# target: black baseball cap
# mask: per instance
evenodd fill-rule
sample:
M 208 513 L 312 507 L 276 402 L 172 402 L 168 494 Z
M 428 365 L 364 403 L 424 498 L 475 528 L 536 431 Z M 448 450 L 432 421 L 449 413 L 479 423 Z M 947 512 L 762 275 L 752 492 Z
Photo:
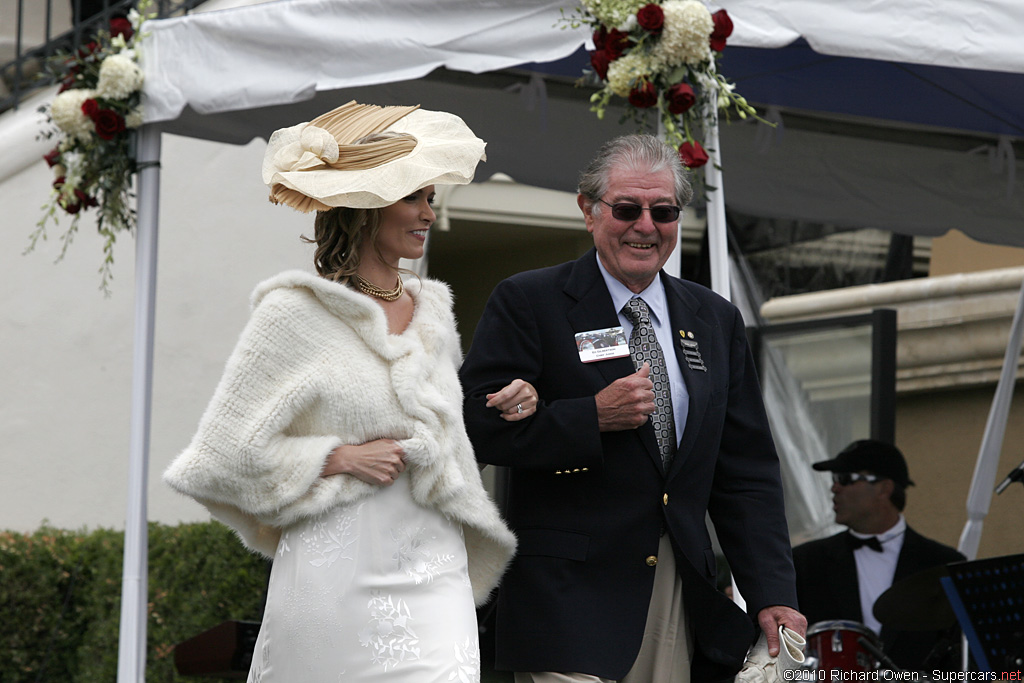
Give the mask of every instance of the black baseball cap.
M 843 472 L 858 472 L 865 471 L 892 480 L 899 485 L 905 487 L 915 485 L 909 478 L 908 469 L 901 451 L 893 445 L 878 440 L 866 439 L 852 442 L 833 459 L 812 464 L 813 469 L 820 471 Z

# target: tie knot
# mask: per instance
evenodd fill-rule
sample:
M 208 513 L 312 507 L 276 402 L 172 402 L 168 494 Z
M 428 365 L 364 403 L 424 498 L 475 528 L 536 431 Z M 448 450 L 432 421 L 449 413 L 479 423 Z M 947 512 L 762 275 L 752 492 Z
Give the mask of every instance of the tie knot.
M 650 319 L 648 306 L 642 298 L 638 297 L 634 297 L 629 300 L 622 310 L 622 312 L 631 322 L 635 326 L 649 324 Z

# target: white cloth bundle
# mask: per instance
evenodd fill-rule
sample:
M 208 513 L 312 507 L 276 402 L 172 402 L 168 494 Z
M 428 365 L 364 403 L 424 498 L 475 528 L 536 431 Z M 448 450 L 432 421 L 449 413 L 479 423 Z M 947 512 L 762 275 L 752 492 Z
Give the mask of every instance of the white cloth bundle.
M 796 632 L 779 625 L 780 652 L 778 657 L 770 657 L 765 634 L 762 632 L 758 640 L 748 653 L 743 667 L 734 680 L 738 683 L 778 683 L 797 680 L 800 676 L 794 672 L 800 669 L 805 659 L 804 652 L 806 640 Z

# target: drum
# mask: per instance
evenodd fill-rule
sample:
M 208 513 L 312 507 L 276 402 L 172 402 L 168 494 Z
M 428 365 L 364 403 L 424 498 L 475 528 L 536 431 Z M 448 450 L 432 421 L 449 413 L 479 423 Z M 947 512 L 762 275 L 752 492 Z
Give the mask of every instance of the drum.
M 879 660 L 860 642 L 862 638 L 880 650 L 881 646 L 877 637 L 870 629 L 855 621 L 835 620 L 818 622 L 808 628 L 806 636 L 807 645 L 806 654 L 816 662 L 814 669 L 820 671 L 875 671 L 879 666 Z

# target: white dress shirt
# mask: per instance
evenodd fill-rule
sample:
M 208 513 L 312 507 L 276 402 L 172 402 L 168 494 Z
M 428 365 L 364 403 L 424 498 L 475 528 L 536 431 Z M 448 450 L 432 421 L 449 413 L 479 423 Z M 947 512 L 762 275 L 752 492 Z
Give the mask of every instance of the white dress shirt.
M 905 519 L 901 513 L 896 524 L 888 530 L 880 534 L 862 534 L 849 530 L 850 534 L 858 538 L 877 537 L 882 547 L 882 553 L 863 545 L 854 551 L 854 558 L 856 564 L 863 624 L 880 634 L 881 624 L 873 615 L 873 606 L 877 599 L 892 585 L 898 559 L 904 540 L 906 528 Z
M 635 294 L 608 272 L 598 256 L 597 262 L 609 292 L 625 336 L 628 341 L 633 328 L 632 322 L 622 313 L 622 309 L 631 298 L 637 297 L 642 298 L 647 305 L 651 315 L 651 322 L 666 362 L 671 392 L 676 441 L 678 445 L 685 428 L 689 403 L 689 397 L 684 378 L 673 347 L 674 339 L 667 303 L 665 290 L 660 276 L 656 276 L 651 284 L 639 294 Z

